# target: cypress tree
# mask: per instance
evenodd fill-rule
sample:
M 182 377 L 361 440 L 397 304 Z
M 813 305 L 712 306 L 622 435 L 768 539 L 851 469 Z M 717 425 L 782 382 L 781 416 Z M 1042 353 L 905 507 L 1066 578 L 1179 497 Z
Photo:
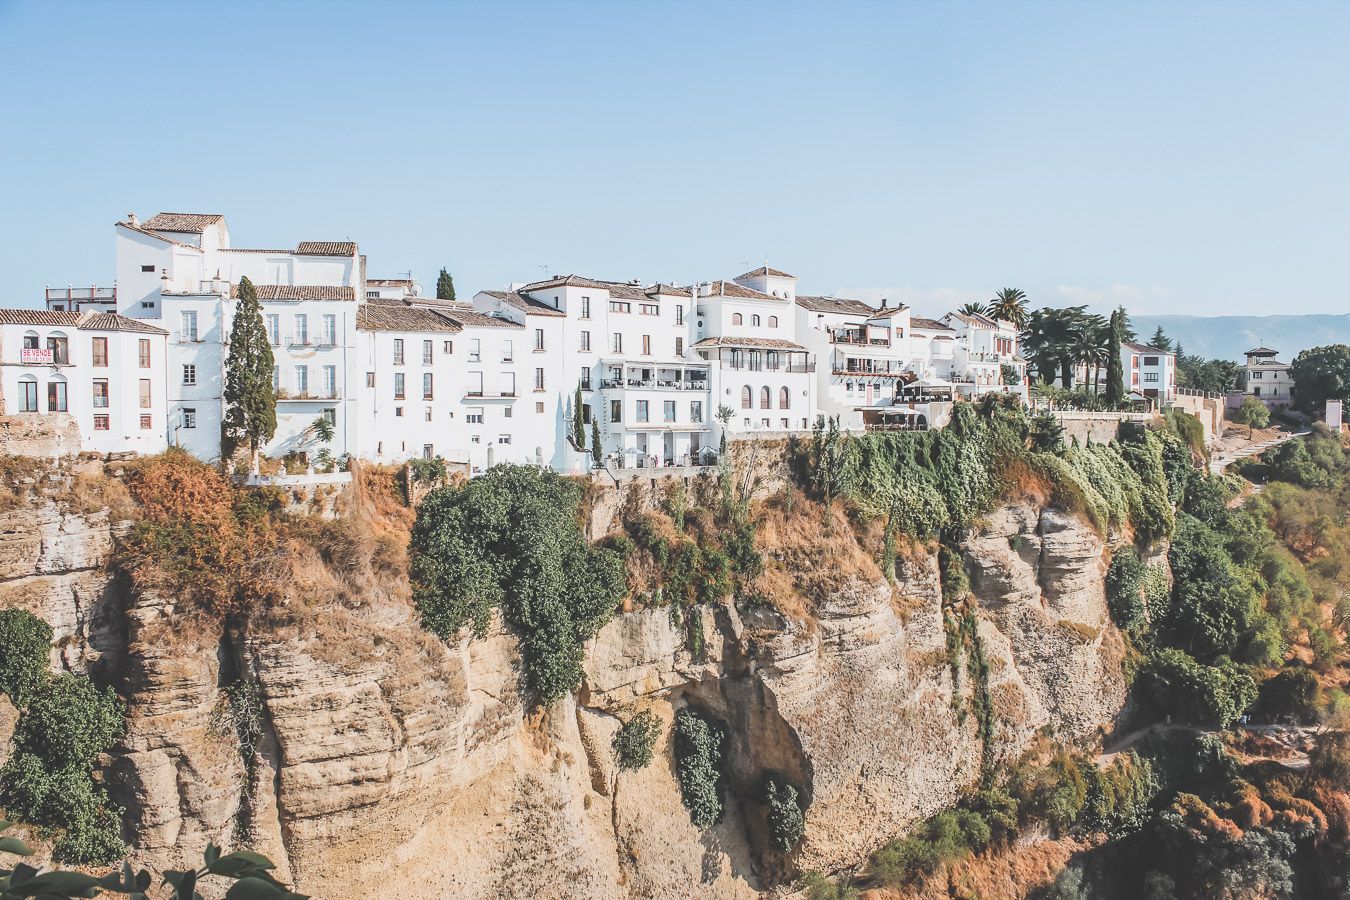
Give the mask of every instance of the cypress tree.
M 603 454 L 598 420 L 598 416 L 593 414 L 591 424 L 591 446 L 590 448 L 596 469 L 603 465 Z
M 1109 322 L 1106 397 L 1107 402 L 1114 406 L 1120 405 L 1125 399 L 1124 375 L 1120 347 L 1122 339 L 1122 313 L 1118 310 L 1112 314 Z
M 454 285 L 452 277 L 445 268 L 441 268 L 437 281 L 436 290 L 436 299 L 441 300 L 454 301 L 456 298 Z
M 231 456 L 235 448 L 247 442 L 251 454 L 272 438 L 276 430 L 276 400 L 273 384 L 274 359 L 254 286 L 246 276 L 238 284 L 238 301 L 235 309 L 226 362 L 224 396 L 226 408 L 222 429 L 222 443 L 225 456 Z
M 585 426 L 583 414 L 583 397 L 581 385 L 579 383 L 575 391 L 573 417 L 573 440 L 578 450 L 585 450 Z

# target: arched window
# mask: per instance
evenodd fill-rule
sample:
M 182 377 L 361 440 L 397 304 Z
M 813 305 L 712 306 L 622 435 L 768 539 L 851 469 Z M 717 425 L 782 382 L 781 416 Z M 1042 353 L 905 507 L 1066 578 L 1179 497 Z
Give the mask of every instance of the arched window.
M 23 349 L 40 349 L 40 340 L 38 332 L 29 330 L 23 336 Z
M 757 327 L 761 326 L 761 318 L 758 314 L 752 315 L 752 326 Z
M 790 408 L 790 392 L 788 387 L 785 386 L 780 389 L 780 399 L 779 401 L 780 409 L 786 409 Z
M 55 375 L 47 382 L 47 411 L 52 412 L 68 412 L 67 391 L 67 382 L 63 376 Z
M 732 325 L 743 325 L 743 317 L 741 313 L 734 313 L 732 317 Z
M 20 403 L 19 412 L 38 412 L 38 387 L 36 378 L 32 376 L 23 376 L 19 382 Z
M 749 409 L 753 408 L 753 395 L 752 388 L 747 385 L 742 388 L 741 397 L 741 407 L 744 409 Z
M 768 386 L 764 386 L 761 390 L 760 397 L 760 405 L 762 409 L 772 409 L 772 396 L 770 388 Z
M 777 328 L 779 324 L 778 317 L 776 316 L 770 316 L 768 320 L 768 326 L 771 328 Z

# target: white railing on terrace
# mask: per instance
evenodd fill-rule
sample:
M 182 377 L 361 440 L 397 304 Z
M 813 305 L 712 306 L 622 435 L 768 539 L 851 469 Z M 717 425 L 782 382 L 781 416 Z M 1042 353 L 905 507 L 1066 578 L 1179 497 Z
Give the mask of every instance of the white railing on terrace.
M 46 287 L 45 292 L 46 301 L 61 300 L 114 301 L 116 297 L 116 288 L 92 285 L 88 287 L 75 288 L 71 285 L 64 288 L 56 288 Z
M 688 382 L 672 380 L 644 379 L 603 379 L 600 385 L 601 389 L 632 388 L 663 390 L 679 390 L 706 391 L 708 387 L 707 381 L 694 381 Z

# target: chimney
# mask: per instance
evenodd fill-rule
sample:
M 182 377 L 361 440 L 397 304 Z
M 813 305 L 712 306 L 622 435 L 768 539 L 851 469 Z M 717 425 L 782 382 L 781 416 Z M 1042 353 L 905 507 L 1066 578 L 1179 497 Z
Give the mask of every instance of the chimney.
M 883 297 L 881 300 L 881 304 L 880 309 L 884 310 L 888 308 L 888 298 Z
M 139 220 L 134 212 L 129 212 L 127 215 L 127 223 L 134 227 L 139 227 Z

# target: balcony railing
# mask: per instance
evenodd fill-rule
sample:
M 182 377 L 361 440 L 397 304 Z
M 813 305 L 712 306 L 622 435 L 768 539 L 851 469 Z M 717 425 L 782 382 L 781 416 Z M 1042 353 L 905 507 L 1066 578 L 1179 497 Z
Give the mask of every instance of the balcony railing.
M 111 302 L 116 300 L 116 287 L 103 287 L 93 286 L 77 288 L 69 286 L 65 288 L 46 288 L 45 295 L 47 301 L 57 301 L 61 300 L 74 301 L 88 301 Z
M 891 347 L 891 340 L 887 338 L 874 338 L 856 334 L 840 334 L 832 333 L 830 337 L 830 343 L 844 345 L 861 346 Z
M 633 388 L 638 389 L 706 391 L 708 386 L 706 381 L 686 381 L 651 379 L 606 379 L 601 381 L 601 389 Z
M 815 362 L 769 365 L 764 363 L 754 364 L 744 361 L 738 363 L 728 360 L 721 360 L 720 367 L 724 369 L 787 373 L 812 373 L 816 371 L 816 366 Z

